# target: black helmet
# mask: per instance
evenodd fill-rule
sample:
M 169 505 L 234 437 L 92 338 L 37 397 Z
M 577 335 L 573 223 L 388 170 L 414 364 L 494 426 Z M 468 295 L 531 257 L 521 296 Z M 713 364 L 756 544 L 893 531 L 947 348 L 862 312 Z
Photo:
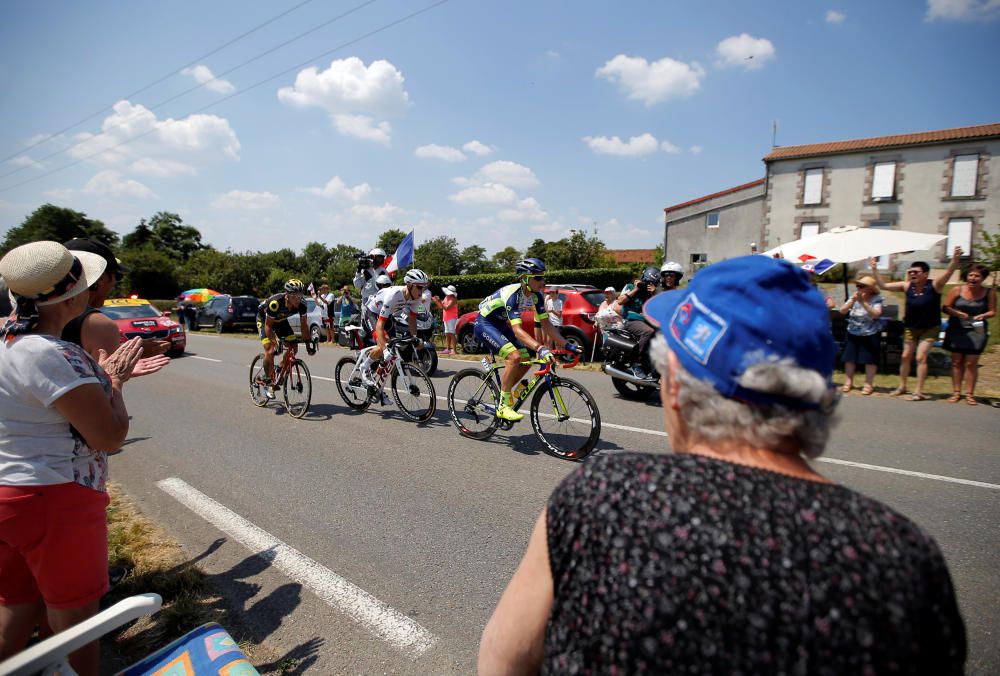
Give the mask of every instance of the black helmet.
M 517 262 L 515 266 L 515 270 L 518 275 L 540 275 L 546 272 L 546 268 L 543 262 L 537 258 L 527 258 Z
M 644 269 L 640 277 L 640 282 L 647 284 L 658 284 L 660 272 L 658 268 L 651 266 Z

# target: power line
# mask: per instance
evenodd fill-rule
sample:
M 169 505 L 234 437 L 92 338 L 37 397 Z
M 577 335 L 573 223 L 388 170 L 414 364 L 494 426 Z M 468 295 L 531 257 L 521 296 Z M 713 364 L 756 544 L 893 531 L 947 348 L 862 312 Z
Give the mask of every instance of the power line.
M 450 0 L 438 0 L 438 1 L 349 41 L 341 44 L 334 48 L 313 57 L 297 65 L 287 69 L 207 105 L 193 111 L 182 117 L 187 117 L 198 114 L 245 93 L 276 79 L 353 45 L 359 42 L 418 16 L 448 2 Z M 114 145 L 81 158 L 74 162 L 33 177 L 24 181 L 0 189 L 0 194 L 70 168 L 96 156 L 100 155 L 159 131 L 163 127 L 152 129 L 136 136 L 124 140 Z M 175 123 L 180 120 L 165 120 L 166 125 Z
M 172 77 L 178 72 L 193 65 L 213 55 L 307 4 L 314 0 L 303 0 L 303 1 L 216 48 L 180 67 L 171 71 L 153 82 L 117 100 L 129 99 Z M 51 135 L 44 138 L 7 157 L 0 158 L 0 162 L 5 162 L 34 148 L 106 112 L 110 107 L 106 106 L 101 109 Z M 1 178 L 11 174 L 4 174 Z

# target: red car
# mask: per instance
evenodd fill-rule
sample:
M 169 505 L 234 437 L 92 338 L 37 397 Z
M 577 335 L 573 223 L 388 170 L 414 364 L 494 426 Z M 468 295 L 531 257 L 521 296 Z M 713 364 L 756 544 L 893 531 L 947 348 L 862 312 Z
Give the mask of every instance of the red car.
M 183 327 L 177 322 L 164 315 L 155 307 L 146 300 L 130 298 L 107 299 L 100 311 L 114 321 L 118 327 L 121 343 L 138 336 L 144 339 L 168 340 L 171 344 L 167 354 L 171 356 L 180 356 L 186 348 L 186 335 Z
M 604 297 L 602 291 L 590 285 L 552 285 L 546 288 L 559 288 L 558 298 L 563 304 L 563 324 L 559 331 L 567 341 L 582 348 L 584 355 L 590 356 L 596 333 L 594 318 Z M 457 341 L 466 354 L 485 352 L 483 348 L 474 336 L 474 326 L 478 310 L 460 315 L 456 328 Z M 531 328 L 534 324 L 534 314 L 530 311 L 521 314 L 524 326 Z

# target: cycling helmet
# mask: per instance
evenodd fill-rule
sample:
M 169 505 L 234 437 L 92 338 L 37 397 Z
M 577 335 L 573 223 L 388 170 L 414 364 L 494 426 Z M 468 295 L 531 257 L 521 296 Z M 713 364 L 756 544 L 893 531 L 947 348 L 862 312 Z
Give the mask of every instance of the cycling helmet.
M 677 275 L 678 282 L 682 278 L 684 274 L 682 266 L 678 263 L 672 261 L 668 261 L 663 264 L 660 269 L 660 274 L 672 273 Z
M 388 287 L 392 285 L 392 281 L 388 276 L 383 274 L 378 276 L 375 281 L 376 286 L 380 289 Z
M 414 268 L 407 272 L 404 278 L 404 282 L 407 284 L 418 284 L 425 285 L 429 284 L 429 276 L 421 270 Z
M 540 275 L 546 272 L 546 268 L 543 262 L 537 258 L 527 258 L 517 262 L 515 266 L 515 270 L 518 275 Z
M 649 266 L 644 269 L 640 277 L 640 282 L 647 284 L 659 284 L 659 270 L 653 266 Z
M 380 248 L 375 248 L 370 251 L 368 255 L 371 257 L 380 257 L 385 258 L 387 255 L 384 249 Z
M 284 289 L 286 293 L 296 293 L 301 294 L 304 290 L 304 285 L 302 281 L 298 279 L 293 278 L 288 280 L 284 285 Z

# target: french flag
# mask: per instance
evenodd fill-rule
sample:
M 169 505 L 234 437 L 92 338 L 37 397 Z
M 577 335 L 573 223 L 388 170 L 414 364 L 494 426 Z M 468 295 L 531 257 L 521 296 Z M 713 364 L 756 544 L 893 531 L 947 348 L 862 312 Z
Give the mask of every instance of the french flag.
M 384 264 L 388 274 L 393 275 L 397 270 L 408 267 L 413 264 L 414 254 L 414 231 L 411 231 L 403 240 L 392 255 L 387 258 Z
M 817 275 L 821 275 L 836 265 L 836 263 L 828 259 L 824 259 L 814 262 L 807 262 L 801 266 L 803 270 L 810 271 Z M 813 259 L 815 258 L 810 256 L 809 258 Z

